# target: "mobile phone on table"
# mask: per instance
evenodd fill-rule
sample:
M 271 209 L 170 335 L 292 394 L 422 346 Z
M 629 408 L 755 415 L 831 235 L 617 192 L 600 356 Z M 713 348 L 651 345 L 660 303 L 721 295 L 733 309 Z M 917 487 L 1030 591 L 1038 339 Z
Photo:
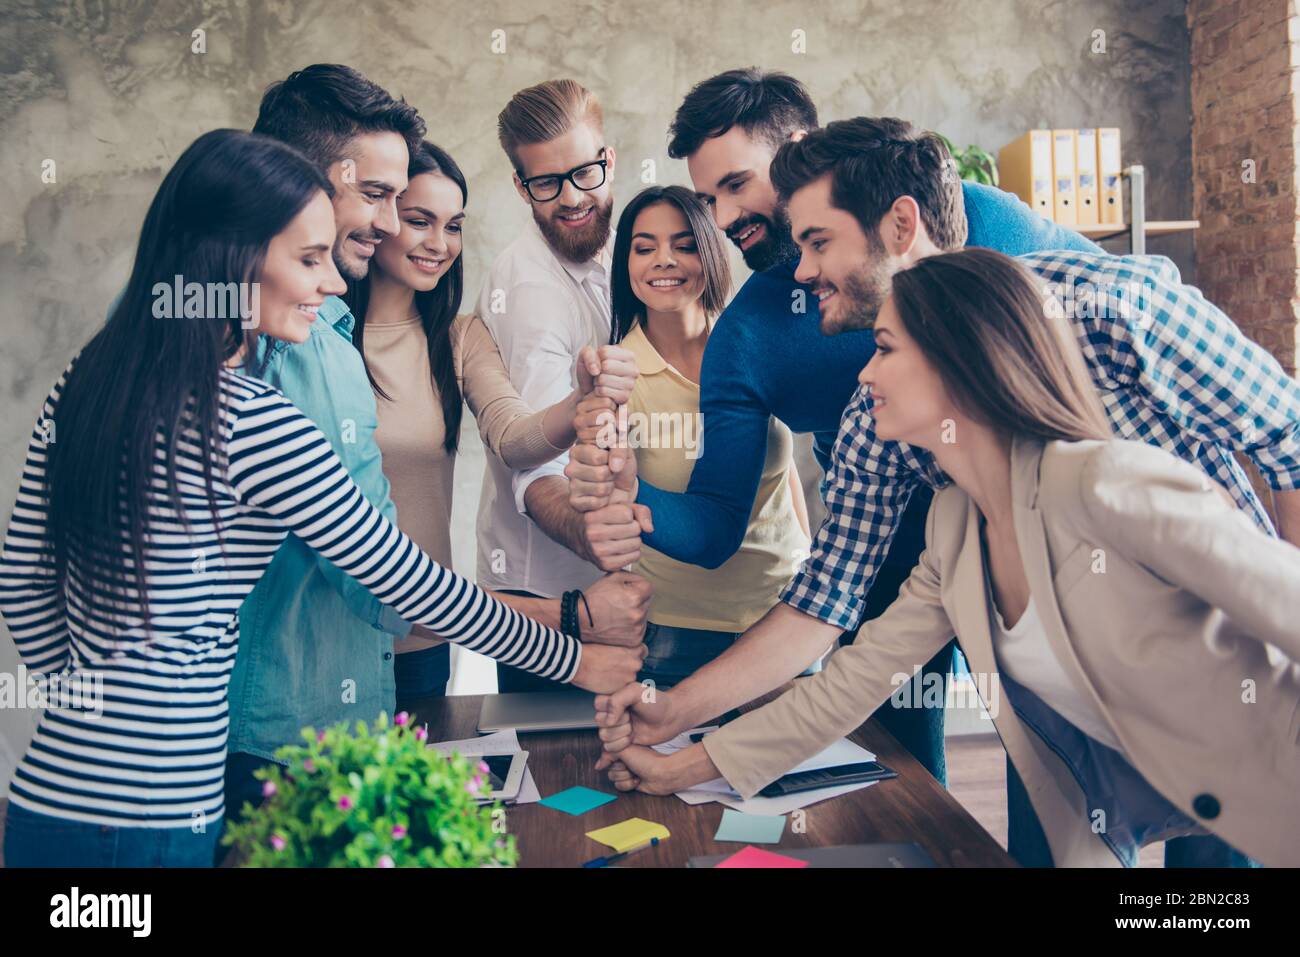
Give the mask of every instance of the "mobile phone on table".
M 766 797 L 779 797 L 811 790 L 850 784 L 882 780 L 898 777 L 896 772 L 876 762 L 864 762 L 788 774 L 759 790 L 760 795 Z

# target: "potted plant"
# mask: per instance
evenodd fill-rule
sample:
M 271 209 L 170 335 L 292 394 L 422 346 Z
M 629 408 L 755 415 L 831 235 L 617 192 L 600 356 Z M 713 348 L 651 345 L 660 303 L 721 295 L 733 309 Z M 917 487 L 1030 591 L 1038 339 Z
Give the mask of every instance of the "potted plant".
M 953 159 L 959 179 L 991 186 L 998 186 L 998 174 L 995 156 L 973 144 L 959 150 L 944 134 L 937 134 L 946 146 Z
M 488 794 L 487 765 L 475 758 L 444 754 L 427 747 L 425 728 L 411 726 L 406 712 L 397 714 L 391 726 L 385 713 L 371 727 L 359 721 L 351 732 L 345 722 L 326 730 L 303 729 L 304 745 L 282 747 L 275 754 L 282 763 L 255 772 L 262 782 L 263 804 L 255 810 L 245 804 L 245 820 L 229 827 L 222 843 L 234 845 L 242 867 L 452 867 L 513 866 L 518 856 L 514 837 L 505 834 L 498 804 L 483 806 L 476 800 Z

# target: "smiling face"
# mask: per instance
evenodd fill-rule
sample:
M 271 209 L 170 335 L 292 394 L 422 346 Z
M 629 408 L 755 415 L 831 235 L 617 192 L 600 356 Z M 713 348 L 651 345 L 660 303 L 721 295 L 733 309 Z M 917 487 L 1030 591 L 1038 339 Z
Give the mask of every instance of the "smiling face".
M 791 228 L 801 253 L 795 279 L 811 285 L 819 303 L 821 332 L 827 336 L 848 330 L 871 328 L 888 293 L 891 276 L 904 264 L 901 259 L 891 257 L 878 236 L 873 243 L 851 213 L 833 206 L 831 200 L 831 175 L 827 174 L 794 192 L 787 205 Z
M 396 197 L 407 188 L 408 151 L 404 139 L 395 132 L 362 134 L 352 141 L 345 157 L 331 165 L 327 173 L 335 190 L 333 202 L 337 233 L 331 254 L 339 271 L 349 279 L 358 280 L 365 277 L 378 243 L 399 231 Z
M 290 223 L 270 241 L 258 280 L 257 296 L 254 301 L 253 317 L 259 331 L 279 340 L 300 343 L 308 338 L 319 307 L 327 296 L 343 294 L 347 287 L 336 268 L 330 253 L 336 235 L 333 211 L 329 198 L 319 190 Z
M 889 295 L 880 309 L 874 326 L 876 351 L 859 376 L 859 382 L 871 391 L 871 411 L 877 437 L 884 440 L 904 442 L 931 450 L 940 443 L 945 421 L 956 421 L 959 416 L 939 374 L 917 344 L 906 331 Z
M 711 209 L 716 223 L 741 252 L 746 263 L 752 270 L 762 271 L 781 261 L 794 258 L 797 251 L 791 240 L 789 227 L 777 209 L 777 196 L 771 182 L 769 170 L 775 151 L 765 142 L 751 137 L 742 127 L 734 126 L 721 136 L 705 139 L 699 148 L 686 159 L 694 190 Z
M 549 244 L 558 254 L 574 262 L 583 262 L 595 256 L 608 241 L 613 211 L 612 185 L 614 176 L 615 154 L 612 147 L 604 146 L 600 133 L 589 123 L 581 122 L 562 135 L 543 143 L 521 144 L 515 148 L 524 179 L 547 175 L 562 176 L 577 168 L 604 158 L 606 164 L 603 184 L 591 190 L 581 190 L 570 180 L 564 180 L 560 193 L 553 199 L 542 202 L 533 200 L 516 174 L 514 183 L 521 197 L 530 204 L 535 221 Z
M 704 270 L 693 235 L 684 214 L 672 202 L 658 202 L 639 211 L 634 223 L 628 263 L 630 283 L 634 294 L 648 309 L 658 312 L 680 312 L 699 300 L 705 289 Z
M 460 187 L 443 173 L 430 172 L 415 176 L 397 202 L 401 231 L 381 242 L 374 259 L 377 268 L 403 285 L 418 292 L 433 290 L 462 251 L 464 206 Z

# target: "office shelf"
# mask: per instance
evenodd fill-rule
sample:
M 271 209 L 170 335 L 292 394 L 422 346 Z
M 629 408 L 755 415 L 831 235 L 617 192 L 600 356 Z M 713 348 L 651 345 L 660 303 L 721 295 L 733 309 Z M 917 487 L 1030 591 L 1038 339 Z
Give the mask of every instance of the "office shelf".
M 1184 232 L 1199 229 L 1199 220 L 1147 221 L 1145 206 L 1145 171 L 1142 165 L 1132 165 L 1122 171 L 1122 177 L 1129 182 L 1129 201 L 1128 206 L 1130 221 L 1126 224 L 1115 224 L 1075 225 L 1071 227 L 1086 237 L 1095 241 L 1103 241 L 1128 235 L 1131 253 L 1140 255 L 1146 252 L 1146 237 Z

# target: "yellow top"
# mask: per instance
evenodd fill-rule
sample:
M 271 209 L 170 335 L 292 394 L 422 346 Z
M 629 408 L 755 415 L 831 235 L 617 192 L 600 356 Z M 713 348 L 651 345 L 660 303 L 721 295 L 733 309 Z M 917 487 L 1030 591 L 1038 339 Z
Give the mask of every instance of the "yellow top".
M 729 632 L 742 632 L 764 615 L 776 602 L 810 543 L 797 522 L 790 486 L 793 442 L 789 429 L 773 417 L 769 423 L 766 459 L 746 534 L 738 552 L 718 568 L 712 570 L 680 562 L 644 545 L 635 570 L 655 586 L 648 620 L 661 625 Z M 639 375 L 628 404 L 628 441 L 636 449 L 638 476 L 666 491 L 685 492 L 696 460 L 702 454 L 704 436 L 699 408 L 699 387 L 660 357 L 638 323 L 620 343 L 635 355 Z

